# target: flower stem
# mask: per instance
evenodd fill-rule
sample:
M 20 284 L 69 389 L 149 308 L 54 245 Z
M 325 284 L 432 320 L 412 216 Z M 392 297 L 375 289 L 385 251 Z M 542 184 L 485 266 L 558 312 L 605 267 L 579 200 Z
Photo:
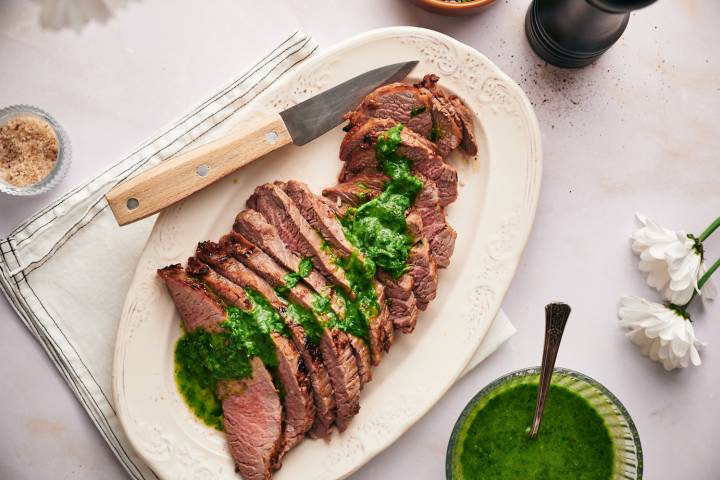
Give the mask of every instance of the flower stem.
M 699 280 L 698 283 L 698 289 L 702 289 L 703 285 L 707 282 L 714 272 L 719 268 L 720 268 L 720 259 L 719 259 L 715 261 L 715 262 L 703 275 Z
M 720 227 L 720 217 L 718 217 L 712 224 L 708 226 L 698 238 L 699 242 L 704 242 L 714 231 Z
M 689 301 L 684 305 L 679 308 L 683 311 L 685 311 L 689 305 L 697 295 L 697 291 L 702 289 L 704 285 L 720 266 L 720 259 L 718 259 L 701 277 L 698 281 L 697 288 L 693 293 Z

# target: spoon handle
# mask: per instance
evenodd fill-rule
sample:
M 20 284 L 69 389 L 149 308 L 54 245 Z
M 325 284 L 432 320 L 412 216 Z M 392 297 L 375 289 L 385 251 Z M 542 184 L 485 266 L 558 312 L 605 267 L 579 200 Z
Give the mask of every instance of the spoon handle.
M 547 395 L 557 355 L 564 330 L 571 311 L 570 307 L 566 304 L 562 303 L 551 303 L 545 306 L 546 318 L 545 337 L 539 384 L 537 395 L 535 413 L 529 435 L 531 439 L 537 438 Z

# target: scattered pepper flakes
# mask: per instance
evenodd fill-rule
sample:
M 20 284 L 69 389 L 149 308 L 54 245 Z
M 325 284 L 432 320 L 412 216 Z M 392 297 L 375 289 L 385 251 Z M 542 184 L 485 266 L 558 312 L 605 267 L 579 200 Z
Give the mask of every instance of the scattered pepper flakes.
M 31 116 L 21 116 L 14 118 L 7 123 L 0 126 L 0 177 L 4 182 L 17 187 L 24 187 L 37 183 L 48 175 L 54 167 L 57 160 L 59 146 L 57 136 L 47 121 Z

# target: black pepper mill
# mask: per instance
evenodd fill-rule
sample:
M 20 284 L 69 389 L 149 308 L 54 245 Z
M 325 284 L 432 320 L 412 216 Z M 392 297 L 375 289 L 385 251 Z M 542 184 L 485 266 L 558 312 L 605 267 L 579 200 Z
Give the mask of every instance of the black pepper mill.
M 537 54 L 549 63 L 566 68 L 577 68 L 589 65 L 613 45 L 620 37 L 628 24 L 630 11 L 652 4 L 655 0 L 533 0 L 526 15 L 525 29 L 530 45 Z

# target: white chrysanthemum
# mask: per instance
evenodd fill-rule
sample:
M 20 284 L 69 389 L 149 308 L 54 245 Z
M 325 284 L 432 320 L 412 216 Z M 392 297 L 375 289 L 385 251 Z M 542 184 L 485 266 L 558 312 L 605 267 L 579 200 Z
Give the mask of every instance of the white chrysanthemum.
M 114 10 L 124 7 L 128 2 L 128 0 L 34 0 L 41 4 L 40 22 L 43 27 L 55 30 L 69 27 L 79 32 L 82 27 L 91 21 L 97 21 L 104 24 L 112 15 Z
M 643 226 L 631 235 L 632 243 L 632 249 L 640 258 L 639 267 L 641 271 L 647 274 L 646 280 L 648 285 L 662 293 L 665 299 L 676 305 L 684 305 L 692 299 L 693 292 L 697 290 L 697 283 L 699 278 L 705 271 L 701 250 L 696 244 L 695 240 L 682 231 L 673 231 L 662 227 L 641 214 L 636 214 L 637 219 Z M 711 283 L 707 282 L 703 289 L 703 293 L 707 299 L 715 297 L 716 291 Z
M 684 318 L 680 312 L 666 306 L 633 296 L 625 296 L 621 298 L 618 313 L 621 325 L 630 329 L 627 335 L 631 341 L 640 347 L 642 354 L 657 362 L 661 362 L 666 370 L 670 370 L 681 367 L 685 368 L 691 364 L 697 366 L 701 365 L 699 351 L 703 349 L 705 344 L 697 340 L 695 336 L 692 322 L 688 318 Z

